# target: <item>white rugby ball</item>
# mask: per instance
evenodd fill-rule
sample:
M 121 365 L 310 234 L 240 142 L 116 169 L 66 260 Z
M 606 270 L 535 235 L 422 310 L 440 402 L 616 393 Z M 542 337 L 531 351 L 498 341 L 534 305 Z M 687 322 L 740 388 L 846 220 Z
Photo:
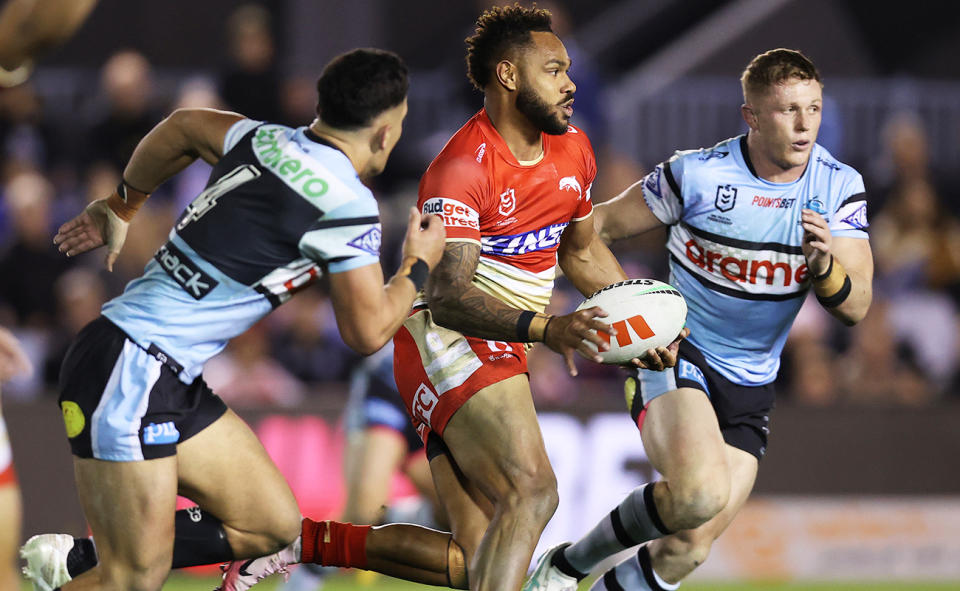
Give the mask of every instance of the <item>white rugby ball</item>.
M 607 317 L 597 319 L 616 328 L 617 334 L 609 338 L 610 349 L 599 353 L 603 363 L 612 364 L 624 364 L 635 358 L 642 358 L 648 349 L 667 346 L 679 335 L 685 324 L 687 309 L 685 300 L 678 290 L 667 284 L 653 279 L 631 279 L 606 286 L 593 294 L 577 307 L 577 311 L 598 306 L 608 313 Z M 601 337 L 609 337 L 604 332 Z M 596 349 L 592 343 L 587 344 Z

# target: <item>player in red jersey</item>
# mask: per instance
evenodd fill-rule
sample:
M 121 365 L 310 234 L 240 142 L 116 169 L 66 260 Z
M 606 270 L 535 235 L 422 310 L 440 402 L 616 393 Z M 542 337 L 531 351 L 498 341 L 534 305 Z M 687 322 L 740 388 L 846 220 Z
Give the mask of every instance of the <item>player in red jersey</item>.
M 22 510 L 20 492 L 14 469 L 11 449 L 4 420 L 0 411 L 0 589 L 18 589 L 20 580 L 16 562 L 16 552 L 19 542 Z M 0 383 L 20 374 L 30 372 L 32 368 L 29 360 L 14 336 L 5 328 L 0 327 Z
M 598 307 L 558 317 L 545 314 L 557 265 L 584 295 L 626 278 L 619 264 L 594 231 L 589 190 L 597 168 L 587 136 L 570 124 L 575 86 L 567 74 L 571 64 L 563 44 L 552 31 L 549 11 L 516 6 L 491 8 L 478 18 L 476 34 L 467 40 L 469 77 L 484 94 L 486 106 L 455 134 L 422 178 L 419 203 L 423 211 L 442 215 L 448 238 L 444 256 L 395 339 L 394 370 L 399 390 L 426 446 L 438 495 L 451 521 L 452 535 L 406 525 L 364 526 L 304 519 L 300 540 L 277 555 L 231 565 L 224 579 L 224 591 L 241 590 L 294 561 L 363 568 L 434 585 L 499 591 L 520 589 L 538 538 L 557 505 L 556 483 L 538 425 L 527 378 L 526 348 L 537 341 L 564 355 L 574 376 L 573 353 L 600 360 L 586 342 L 609 347 L 593 330 L 616 333 L 599 319 L 606 314 Z M 659 370 L 676 364 L 677 344 L 651 351 L 637 365 Z

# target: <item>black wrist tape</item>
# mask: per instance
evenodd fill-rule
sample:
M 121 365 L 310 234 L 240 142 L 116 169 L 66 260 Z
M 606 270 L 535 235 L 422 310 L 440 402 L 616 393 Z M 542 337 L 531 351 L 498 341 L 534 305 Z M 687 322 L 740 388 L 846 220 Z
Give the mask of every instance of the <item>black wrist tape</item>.
M 821 305 L 826 308 L 835 308 L 844 302 L 851 293 L 852 284 L 848 275 L 844 280 L 843 284 L 839 291 L 832 295 L 827 297 L 817 295 L 817 298 Z
M 414 283 L 415 287 L 418 292 L 422 290 L 429 276 L 430 270 L 426 262 L 418 258 L 416 262 L 412 265 L 408 274 L 408 278 Z
M 520 315 L 517 324 L 517 330 L 518 342 L 530 342 L 529 328 L 532 321 L 536 315 L 534 311 L 524 310 Z

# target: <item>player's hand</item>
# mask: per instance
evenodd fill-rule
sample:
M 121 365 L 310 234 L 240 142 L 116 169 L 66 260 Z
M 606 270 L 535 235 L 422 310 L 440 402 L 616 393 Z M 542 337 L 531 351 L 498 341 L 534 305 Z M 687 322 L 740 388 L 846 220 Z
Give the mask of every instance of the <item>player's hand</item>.
M 638 358 L 632 359 L 627 367 L 631 368 L 647 369 L 657 371 L 661 371 L 676 366 L 678 350 L 680 342 L 690 334 L 689 328 L 684 327 L 676 339 L 666 347 L 660 347 L 648 350 L 642 359 Z
M 801 222 L 804 232 L 802 243 L 802 251 L 806 259 L 809 272 L 812 276 L 820 275 L 827 271 L 830 262 L 832 238 L 828 223 L 822 215 L 810 209 L 803 209 Z
M 58 250 L 70 257 L 90 251 L 103 245 L 107 245 L 105 264 L 108 271 L 112 271 L 113 265 L 125 241 L 129 224 L 118 217 L 107 204 L 106 199 L 100 199 L 91 203 L 77 216 L 60 227 L 54 239 L 54 244 L 58 245 Z
M 578 373 L 574 364 L 573 355 L 575 351 L 585 358 L 600 363 L 601 357 L 586 343 L 591 342 L 602 352 L 610 349 L 609 343 L 600 336 L 600 331 L 614 337 L 618 333 L 613 327 L 597 319 L 609 315 L 599 307 L 593 307 L 561 316 L 555 316 L 549 321 L 544 337 L 544 343 L 551 349 L 563 355 L 570 375 L 575 377 Z
M 438 216 L 430 214 L 422 215 L 415 207 L 411 207 L 408 216 L 408 225 L 402 251 L 404 258 L 411 256 L 419 258 L 426 262 L 431 270 L 435 268 L 443 256 L 446 234 L 442 219 Z
M 4 382 L 17 375 L 22 374 L 30 374 L 33 370 L 32 364 L 19 343 L 10 331 L 0 326 L 0 382 Z

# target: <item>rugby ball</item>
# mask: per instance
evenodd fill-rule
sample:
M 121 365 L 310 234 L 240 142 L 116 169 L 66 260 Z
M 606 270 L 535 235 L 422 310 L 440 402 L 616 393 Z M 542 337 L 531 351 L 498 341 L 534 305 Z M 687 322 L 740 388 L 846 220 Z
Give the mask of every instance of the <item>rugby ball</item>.
M 642 358 L 648 349 L 667 346 L 679 335 L 685 324 L 687 309 L 685 300 L 678 290 L 667 284 L 653 279 L 631 279 L 609 285 L 599 290 L 584 301 L 576 310 L 581 310 L 597 306 L 607 312 L 609 316 L 597 319 L 614 327 L 618 333 L 612 337 L 600 332 L 602 338 L 609 339 L 610 349 L 599 353 L 603 364 L 624 364 L 635 358 Z M 588 344 L 595 349 L 592 343 Z

